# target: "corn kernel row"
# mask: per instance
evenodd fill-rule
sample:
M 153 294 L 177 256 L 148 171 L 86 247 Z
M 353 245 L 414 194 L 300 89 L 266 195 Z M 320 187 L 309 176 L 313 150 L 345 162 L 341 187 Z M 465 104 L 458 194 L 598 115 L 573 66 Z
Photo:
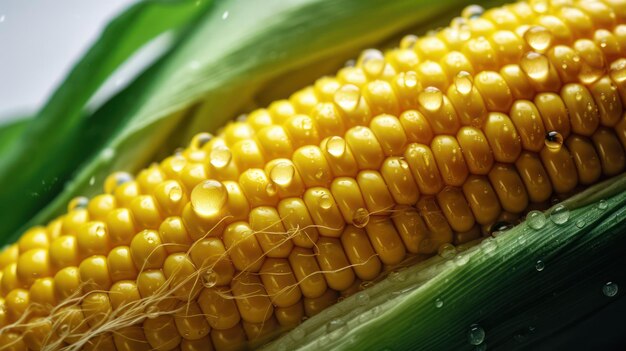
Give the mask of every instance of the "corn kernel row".
M 544 9 L 540 0 L 487 11 L 481 18 L 471 10 L 446 29 L 420 39 L 405 37 L 400 48 L 384 54 L 372 50 L 364 53 L 356 66 L 343 68 L 335 78 L 323 77 L 316 84 L 228 126 L 218 136 L 199 134 L 189 148 L 139 173 L 136 179 L 122 173 L 112 175 L 105 184 L 105 193 L 89 201 L 76 198 L 67 215 L 25 233 L 19 242 L 0 253 L 2 305 L 1 325 L 17 321 L 28 309 L 32 329 L 21 340 L 20 329 L 0 331 L 0 340 L 19 349 L 40 349 L 45 336 L 67 343 L 77 343 L 89 329 L 101 326 L 112 313 L 169 289 L 168 297 L 140 310 L 148 319 L 96 337 L 84 347 L 103 349 L 225 349 L 295 325 L 359 288 L 360 282 L 376 279 L 385 268 L 400 263 L 408 254 L 433 254 L 442 243 L 461 243 L 480 237 L 495 221 L 514 219 L 533 203 L 547 202 L 553 193 L 567 193 L 625 169 L 626 123 L 622 109 L 626 95 L 624 54 L 625 44 L 624 5 L 613 0 L 602 2 L 556 2 Z M 78 304 L 62 306 L 61 321 L 46 317 L 52 307 L 84 293 Z

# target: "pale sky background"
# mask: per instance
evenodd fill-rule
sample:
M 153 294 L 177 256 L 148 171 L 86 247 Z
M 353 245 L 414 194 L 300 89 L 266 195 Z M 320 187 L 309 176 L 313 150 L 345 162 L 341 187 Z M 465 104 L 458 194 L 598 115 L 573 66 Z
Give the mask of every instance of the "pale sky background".
M 111 18 L 136 0 L 0 0 L 0 123 L 8 117 L 16 114 L 34 112 L 42 105 L 64 77 L 73 64 L 99 35 L 101 29 Z

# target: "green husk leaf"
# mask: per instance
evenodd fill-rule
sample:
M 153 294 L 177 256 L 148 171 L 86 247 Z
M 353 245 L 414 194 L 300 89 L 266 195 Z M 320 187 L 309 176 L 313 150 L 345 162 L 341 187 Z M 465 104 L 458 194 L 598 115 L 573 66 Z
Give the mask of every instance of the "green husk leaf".
M 211 4 L 206 1 L 170 0 L 147 0 L 133 5 L 108 24 L 97 41 L 74 67 L 62 84 L 50 98 L 43 108 L 25 128 L 17 141 L 0 154 L 0 184 L 4 184 L 0 196 L 0 219 L 3 224 L 0 228 L 0 235 L 3 239 L 26 222 L 61 191 L 64 183 L 81 163 L 100 147 L 115 126 L 111 123 L 103 125 L 94 123 L 85 111 L 85 105 L 107 78 L 138 49 L 162 33 L 171 32 L 175 38 L 180 29 L 188 25 Z M 85 129 L 100 129 L 89 142 L 85 143 L 81 139 Z
M 1 125 L 0 126 L 0 157 L 9 150 L 17 142 L 24 131 L 32 119 L 30 116 L 21 116 L 16 118 L 11 117 L 11 120 Z
M 396 32 L 439 15 L 462 1 L 458 0 L 435 3 L 428 0 L 401 0 L 392 2 L 339 0 L 335 1 L 313 0 L 263 1 L 263 6 L 252 6 L 246 1 L 220 1 L 206 13 L 197 26 L 185 33 L 184 38 L 170 53 L 166 55 L 127 88 L 88 118 L 89 122 L 64 149 L 79 150 L 85 143 L 90 144 L 105 129 L 106 135 L 90 155 L 86 155 L 69 182 L 61 189 L 60 183 L 65 182 L 71 177 L 59 174 L 54 189 L 46 199 L 56 195 L 54 201 L 30 220 L 24 227 L 44 222 L 61 212 L 71 197 L 81 194 L 88 195 L 96 193 L 105 176 L 115 170 L 134 171 L 146 165 L 160 150 L 167 149 L 170 153 L 172 144 L 180 144 L 197 131 L 214 131 L 253 103 L 254 97 L 271 79 L 284 73 L 306 68 L 317 73 L 317 63 L 324 67 L 329 58 L 344 60 L 355 55 L 357 49 L 378 42 Z M 11 208 L 12 216 L 0 234 L 10 233 L 15 223 L 24 224 L 33 214 L 33 206 L 28 206 L 29 211 Z M 58 153 L 53 149 L 46 153 L 48 167 L 56 166 L 55 162 L 65 158 L 77 158 L 75 154 Z M 28 173 L 24 178 L 32 185 L 42 178 Z M 15 192 L 23 192 L 30 187 L 21 184 Z M 303 86 L 311 82 L 303 81 L 298 84 L 290 82 L 289 86 Z M 19 231 L 13 231 L 12 238 L 17 238 Z M 193 106 L 202 101 L 197 111 Z
M 392 275 L 382 282 L 339 303 L 305 322 L 294 331 L 267 346 L 267 350 L 353 350 L 357 349 L 402 350 L 471 350 L 475 348 L 468 338 L 469 327 L 476 323 L 486 334 L 480 348 L 509 350 L 524 349 L 567 349 L 584 345 L 615 347 L 623 337 L 617 328 L 610 327 L 617 322 L 623 326 L 624 294 L 621 290 L 613 297 L 602 293 L 607 282 L 612 282 L 623 288 L 626 284 L 626 256 L 623 251 L 626 244 L 626 176 L 622 175 L 598 185 L 562 203 L 569 209 L 569 219 L 563 224 L 556 224 L 548 218 L 547 224 L 539 230 L 533 229 L 525 222 L 495 238 L 491 238 L 449 260 L 436 257 Z M 606 331 L 607 339 L 601 340 L 596 335 L 580 334 L 581 327 L 590 325 L 584 321 L 597 315 L 594 320 L 601 325 L 595 330 Z M 610 313 L 614 306 L 621 306 L 617 313 Z M 548 217 L 555 207 L 545 212 Z

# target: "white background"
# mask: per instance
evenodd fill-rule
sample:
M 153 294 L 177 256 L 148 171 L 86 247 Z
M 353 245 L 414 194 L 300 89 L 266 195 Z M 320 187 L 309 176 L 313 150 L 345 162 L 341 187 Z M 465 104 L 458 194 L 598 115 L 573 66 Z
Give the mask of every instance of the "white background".
M 111 18 L 136 0 L 0 0 L 0 123 L 16 114 L 31 113 L 39 109 L 75 62 L 98 36 L 102 28 Z

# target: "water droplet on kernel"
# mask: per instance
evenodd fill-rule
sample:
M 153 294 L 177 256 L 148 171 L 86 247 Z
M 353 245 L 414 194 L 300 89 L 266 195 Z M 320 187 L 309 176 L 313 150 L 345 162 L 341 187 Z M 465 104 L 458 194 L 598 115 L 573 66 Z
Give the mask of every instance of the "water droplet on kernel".
M 543 212 L 537 210 L 533 210 L 528 213 L 526 217 L 526 223 L 529 227 L 533 229 L 538 230 L 542 228 L 546 225 L 547 221 L 547 219 Z
M 552 210 L 550 214 L 550 217 L 551 221 L 558 225 L 562 225 L 566 223 L 569 219 L 570 213 L 568 209 L 565 205 L 561 204 L 555 206 Z
M 612 282 L 607 282 L 602 288 L 603 294 L 608 297 L 613 297 L 617 295 L 618 291 L 618 286 L 616 283 Z
M 606 210 L 608 207 L 608 202 L 607 204 L 606 200 L 600 200 L 597 205 L 598 209 L 602 210 Z
M 437 88 L 432 86 L 426 88 L 419 94 L 418 99 L 419 103 L 426 109 L 433 112 L 438 111 L 441 107 L 443 103 L 443 95 L 441 91 Z
M 220 169 L 224 168 L 229 165 L 232 159 L 232 154 L 230 150 L 227 146 L 222 145 L 218 145 L 211 151 L 210 156 L 210 164 L 214 167 Z
M 171 157 L 171 162 L 170 162 L 172 170 L 176 172 L 181 172 L 187 163 L 187 160 L 181 155 L 175 155 Z
M 551 31 L 544 27 L 540 26 L 534 26 L 526 30 L 524 34 L 524 38 L 527 44 L 534 50 L 538 52 L 545 52 L 551 45 L 553 40 L 553 36 Z
M 266 192 L 269 196 L 273 196 L 276 195 L 277 191 L 276 185 L 273 183 L 268 183 L 266 186 Z
M 197 214 L 204 217 L 208 217 L 213 216 L 219 213 L 226 203 L 228 196 L 227 190 L 221 182 L 214 180 L 206 180 L 195 186 L 191 193 L 191 203 L 192 207 Z
M 332 136 L 334 137 L 329 138 L 326 145 L 327 150 L 330 155 L 335 157 L 338 158 L 344 155 L 346 148 L 346 143 L 344 139 L 340 137 L 336 136 Z
M 418 37 L 415 35 L 410 34 L 405 36 L 401 39 L 399 46 L 402 49 L 412 49 L 415 45 L 417 43 Z
M 322 169 L 320 168 L 315 174 L 315 178 L 319 180 L 323 179 L 323 176 L 324 178 L 326 172 Z
M 60 325 L 58 329 L 61 336 L 66 336 L 70 334 L 70 326 L 66 323 L 64 323 Z
M 448 259 L 455 257 L 457 250 L 455 246 L 449 243 L 445 243 L 440 246 L 438 250 L 438 254 L 443 258 Z
M 213 137 L 210 133 L 199 133 L 194 136 L 191 141 L 189 147 L 193 150 L 198 150 L 200 149 L 210 141 Z
M 471 345 L 478 345 L 482 344 L 485 338 L 485 332 L 483 328 L 477 324 L 472 324 L 469 329 L 467 333 L 467 337 L 468 341 Z
M 334 101 L 343 111 L 347 112 L 351 112 L 355 111 L 360 101 L 361 97 L 361 93 L 360 89 L 356 86 L 351 84 L 346 84 L 341 87 L 335 92 L 334 97 Z
M 171 201 L 176 202 L 180 201 L 181 200 L 183 196 L 183 192 L 182 188 L 178 185 L 174 185 L 169 189 L 168 196 Z
M 89 200 L 87 197 L 80 196 L 72 199 L 68 204 L 67 210 L 70 212 L 77 209 L 85 208 L 88 206 Z
M 379 77 L 382 73 L 385 67 L 386 63 L 384 59 L 382 52 L 376 49 L 369 49 L 365 50 L 361 56 L 359 61 L 365 73 L 369 76 L 373 78 Z
M 563 137 L 559 132 L 555 131 L 548 131 L 550 132 L 546 133 L 545 142 L 546 147 L 551 150 L 556 151 L 560 150 L 564 142 L 564 138 Z
M 529 52 L 525 54 L 520 63 L 520 66 L 525 73 L 532 79 L 542 82 L 547 79 L 550 67 L 548 58 L 540 53 L 534 52 Z
M 353 215 L 353 219 L 352 222 L 354 226 L 358 228 L 362 228 L 366 226 L 367 225 L 369 221 L 370 215 L 367 209 L 363 208 L 358 208 L 354 211 Z
M 408 88 L 413 88 L 417 86 L 418 82 L 418 77 L 416 72 L 412 71 L 409 71 L 404 74 L 404 85 Z
M 132 175 L 126 172 L 115 172 L 108 176 L 105 180 L 104 185 L 104 189 L 105 193 L 109 194 L 113 194 L 116 188 L 122 184 L 133 180 Z
M 210 288 L 214 287 L 217 283 L 218 278 L 218 274 L 213 270 L 209 268 L 202 276 L 202 283 L 206 288 Z
M 270 174 L 270 178 L 272 182 L 278 185 L 283 186 L 288 186 L 293 180 L 295 173 L 295 169 L 293 165 L 287 162 L 279 162 L 271 169 Z
M 465 96 L 471 93 L 473 86 L 473 80 L 470 73 L 465 71 L 460 71 L 455 77 L 454 82 L 456 90 L 460 94 Z
M 105 235 L 106 235 L 106 229 L 104 225 L 98 225 L 95 230 L 97 236 L 102 237 Z
M 463 18 L 468 19 L 472 19 L 480 17 L 484 12 L 484 8 L 482 6 L 476 5 L 469 5 L 462 10 L 461 15 Z
M 535 269 L 540 272 L 544 270 L 545 266 L 545 264 L 542 260 L 538 260 L 535 265 Z
M 319 199 L 319 204 L 322 209 L 328 209 L 332 207 L 332 200 L 329 194 L 323 194 Z
M 549 8 L 549 4 L 550 0 L 529 0 L 529 4 L 533 10 L 537 13 L 542 14 L 547 12 Z

